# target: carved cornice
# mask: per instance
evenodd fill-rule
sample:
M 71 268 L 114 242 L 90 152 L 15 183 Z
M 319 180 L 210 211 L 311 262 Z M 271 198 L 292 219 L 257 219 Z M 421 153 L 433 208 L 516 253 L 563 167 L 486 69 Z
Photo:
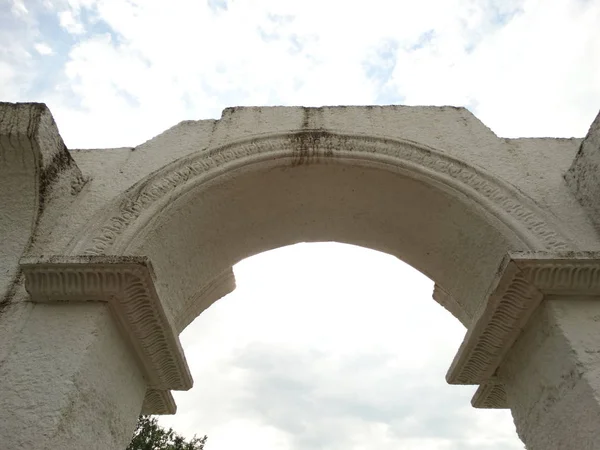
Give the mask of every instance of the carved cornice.
M 492 379 L 497 369 L 525 326 L 528 320 L 546 295 L 559 295 L 563 298 L 578 296 L 600 296 L 600 252 L 532 253 L 512 252 L 504 259 L 493 284 L 485 307 L 467 333 L 459 350 L 447 374 L 447 381 L 452 384 L 480 384 Z
M 514 261 L 526 278 L 542 292 L 546 295 L 600 295 L 600 252 L 571 252 L 555 255 L 550 253 L 538 252 L 534 253 L 514 252 L 512 256 Z
M 169 390 L 164 390 L 148 389 L 145 396 L 141 412 L 142 415 L 166 415 L 175 414 L 177 410 L 176 404 Z
M 131 344 L 139 359 L 153 399 L 147 399 L 147 405 L 161 406 L 160 410 L 172 410 L 172 400 L 168 400 L 169 393 L 158 395 L 156 391 L 177 390 L 189 390 L 193 383 L 185 357 L 176 333 L 166 316 L 159 298 L 154 287 L 152 266 L 146 257 L 55 257 L 41 259 L 25 258 L 21 261 L 21 268 L 25 276 L 25 285 L 33 303 L 102 301 L 108 303 L 125 335 Z
M 481 384 L 475 393 L 471 401 L 472 406 L 476 408 L 489 409 L 507 409 L 508 407 L 506 392 L 503 384 L 496 380 L 491 380 L 491 381 Z
M 344 159 L 353 160 L 357 164 L 382 164 L 433 179 L 437 182 L 465 195 L 481 205 L 516 233 L 530 248 L 559 251 L 571 248 L 567 240 L 557 232 L 537 206 L 528 200 L 513 187 L 468 164 L 450 157 L 435 149 L 407 140 L 397 140 L 361 135 L 342 134 L 323 130 L 305 130 L 294 132 L 261 136 L 235 142 L 207 151 L 202 151 L 172 164 L 137 185 L 121 198 L 111 211 L 98 219 L 99 225 L 85 231 L 87 236 L 75 251 L 89 255 L 100 255 L 110 253 L 119 237 L 147 210 L 167 199 L 178 189 L 185 190 L 210 180 L 230 169 L 236 169 L 263 161 L 287 160 L 285 164 L 298 165 Z

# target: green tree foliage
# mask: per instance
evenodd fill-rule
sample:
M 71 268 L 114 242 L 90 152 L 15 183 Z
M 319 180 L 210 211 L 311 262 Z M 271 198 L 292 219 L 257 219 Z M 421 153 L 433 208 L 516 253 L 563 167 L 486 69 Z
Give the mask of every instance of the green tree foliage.
M 188 441 L 176 433 L 170 427 L 168 430 L 160 426 L 156 418 L 149 416 L 140 416 L 131 442 L 126 450 L 203 450 L 208 436 L 200 438 L 195 437 Z

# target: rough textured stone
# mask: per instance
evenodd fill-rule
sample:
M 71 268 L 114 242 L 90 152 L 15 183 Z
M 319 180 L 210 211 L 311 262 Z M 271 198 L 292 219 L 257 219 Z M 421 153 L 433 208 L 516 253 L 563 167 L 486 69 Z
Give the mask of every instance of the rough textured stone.
M 105 304 L 96 302 L 84 304 L 36 304 L 28 316 L 26 324 L 20 332 L 10 355 L 0 366 L 0 409 L 3 413 L 0 423 L 0 447 L 4 449 L 74 449 L 121 450 L 126 447 L 141 408 L 146 389 L 146 384 L 138 367 L 135 356 L 125 344 L 113 318 Z
M 0 217 L 0 259 L 2 266 L 0 273 L 0 306 L 9 302 L 8 296 L 14 294 L 19 258 L 35 238 L 35 231 L 44 211 L 48 211 L 47 206 L 55 199 L 63 199 L 79 192 L 83 179 L 79 170 L 63 142 L 50 112 L 44 104 L 35 103 L 27 104 L 15 104 L 0 102 L 0 203 L 2 210 Z M 49 215 L 53 215 L 54 211 L 50 210 Z
M 558 297 L 546 300 L 536 313 L 510 353 L 500 372 L 500 377 L 506 387 L 507 399 L 512 411 L 518 434 L 529 449 L 594 450 L 600 441 L 600 379 L 598 375 L 600 367 L 600 355 L 598 351 L 600 340 L 600 329 L 597 324 L 600 317 L 600 301 L 596 298 L 564 300 Z
M 586 137 L 580 145 L 579 150 L 568 171 L 565 176 L 567 183 L 583 207 L 587 210 L 590 217 L 596 226 L 600 229 L 600 112 L 590 127 Z

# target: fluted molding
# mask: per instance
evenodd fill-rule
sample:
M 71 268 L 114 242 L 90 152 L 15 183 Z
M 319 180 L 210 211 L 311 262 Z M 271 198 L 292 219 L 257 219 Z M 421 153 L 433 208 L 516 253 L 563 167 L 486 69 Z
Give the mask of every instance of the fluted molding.
M 145 396 L 141 412 L 144 415 L 167 415 L 176 413 L 177 407 L 170 391 L 166 390 L 148 389 Z
M 563 298 L 587 296 L 600 296 L 600 252 L 572 252 L 558 253 L 536 252 L 512 252 L 505 257 L 498 271 L 498 275 L 492 285 L 485 308 L 481 312 L 473 325 L 468 331 L 460 348 L 447 374 L 447 381 L 452 384 L 484 384 L 493 378 L 504 358 L 526 325 L 528 320 L 546 295 L 559 295 Z M 494 400 L 484 401 L 484 392 L 500 392 L 500 386 L 491 391 L 488 385 L 479 395 L 478 404 L 499 402 L 500 394 L 496 395 Z
M 481 384 L 475 393 L 471 401 L 472 406 L 476 408 L 487 409 L 504 409 L 508 408 L 507 395 L 503 384 L 496 380 L 491 380 Z
M 175 191 L 208 181 L 223 173 L 229 168 L 237 169 L 265 161 L 286 160 L 285 164 L 302 165 L 321 163 L 338 159 L 351 159 L 356 164 L 381 164 L 410 172 L 415 176 L 428 177 L 456 192 L 469 196 L 511 229 L 532 248 L 556 251 L 569 250 L 572 246 L 535 204 L 526 198 L 510 185 L 481 170 L 449 156 L 438 150 L 411 141 L 360 135 L 343 134 L 325 130 L 303 130 L 286 133 L 262 135 L 203 151 L 174 163 L 139 183 L 117 202 L 112 209 L 97 219 L 97 224 L 85 230 L 86 237 L 78 244 L 74 252 L 89 255 L 100 255 L 110 253 L 118 241 L 146 210 L 159 211 L 163 201 L 171 196 Z
M 25 287 L 34 303 L 103 301 L 108 303 L 126 337 L 139 358 L 148 386 L 148 395 L 153 396 L 145 400 L 146 410 L 156 409 L 153 413 L 174 413 L 174 403 L 168 392 L 157 393 L 171 389 L 189 390 L 193 383 L 185 357 L 175 330 L 167 318 L 154 286 L 152 266 L 146 257 L 117 257 L 113 256 L 87 257 L 66 257 L 54 256 L 49 258 L 25 258 L 21 260 L 21 268 L 25 277 Z

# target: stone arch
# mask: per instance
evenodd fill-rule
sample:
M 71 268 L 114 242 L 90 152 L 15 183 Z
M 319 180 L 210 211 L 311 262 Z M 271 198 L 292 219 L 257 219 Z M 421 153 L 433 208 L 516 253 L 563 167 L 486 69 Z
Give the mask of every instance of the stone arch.
M 29 160 L 24 179 L 8 181 L 9 187 L 24 186 L 28 192 L 5 192 L 26 210 L 15 226 L 34 220 L 33 226 L 17 232 L 14 249 L 1 261 L 15 288 L 0 312 L 0 410 L 12 412 L 0 421 L 0 436 L 15 448 L 123 448 L 139 413 L 174 413 L 176 406 L 169 391 L 189 389 L 193 382 L 177 335 L 204 309 L 235 287 L 231 266 L 249 255 L 301 241 L 338 241 L 376 249 L 397 256 L 437 282 L 433 297 L 467 326 L 467 333 L 446 377 L 449 383 L 480 385 L 471 403 L 477 407 L 511 408 L 518 434 L 529 448 L 593 449 L 600 438 L 597 370 L 600 308 L 600 259 L 596 211 L 590 203 L 598 179 L 593 177 L 599 130 L 594 124 L 586 140 L 499 139 L 464 109 L 413 107 L 350 108 L 255 108 L 226 110 L 221 120 L 181 123 L 141 147 L 77 153 L 71 161 L 51 120 L 39 121 L 35 113 L 17 127 L 19 144 L 0 157 L 14 167 L 6 155 Z M 0 110 L 25 117 L 40 105 L 25 105 L 21 111 L 0 103 Z M 2 130 L 4 147 L 14 133 L 12 118 Z M 48 194 L 42 211 L 32 195 Z M 576 160 L 565 184 L 564 175 L 573 156 Z M 49 191 L 31 177 L 50 182 Z M 29 133 L 29 125 L 44 132 Z
M 496 268 L 508 250 L 566 250 L 570 244 L 534 203 L 516 189 L 485 170 L 449 156 L 442 151 L 412 141 L 311 129 L 288 133 L 266 134 L 233 142 L 177 161 L 139 182 L 96 217 L 70 245 L 68 253 L 75 255 L 148 255 L 159 275 L 158 289 L 169 301 L 167 308 L 178 330 L 182 330 L 204 309 L 234 288 L 231 266 L 242 259 L 256 253 L 300 241 L 332 240 L 360 245 L 391 253 L 419 269 L 439 284 L 436 298 L 467 326 L 477 311 Z M 270 194 L 278 199 L 272 210 L 285 209 L 287 223 L 277 223 L 276 219 L 230 238 L 219 237 L 221 245 L 227 243 L 226 258 L 215 255 L 214 236 L 189 235 L 185 245 L 172 241 L 175 234 L 226 226 L 227 222 L 243 223 L 258 217 L 248 209 L 254 204 L 267 211 Z M 420 216 L 413 226 L 411 238 L 420 243 L 406 253 L 398 240 L 380 238 L 383 223 L 389 230 L 403 221 L 402 208 L 411 214 Z M 351 194 L 373 208 L 360 211 L 348 200 L 341 209 L 336 227 L 323 208 L 335 208 Z M 458 263 L 476 271 L 479 276 L 462 279 L 454 273 L 446 276 L 440 273 Z M 319 212 L 310 208 L 319 189 L 336 193 L 328 200 L 318 204 Z M 313 224 L 275 236 L 276 228 L 294 228 L 303 217 L 312 217 Z M 437 255 L 423 258 L 418 247 L 428 241 Z M 429 196 L 435 205 L 411 203 L 411 194 L 415 199 L 420 195 Z M 394 195 L 404 203 L 386 214 L 385 209 L 393 206 Z M 295 215 L 283 203 L 292 199 L 299 213 Z M 350 231 L 349 221 L 359 221 L 362 227 Z M 433 209 L 437 206 L 445 208 L 446 219 Z M 261 186 L 259 197 L 253 194 L 253 186 Z M 158 242 L 170 242 L 167 246 L 152 247 Z M 380 200 L 388 203 L 379 209 L 375 204 Z M 256 238 L 261 232 L 270 233 L 269 237 Z M 212 254 L 197 257 L 211 247 Z M 222 204 L 232 202 L 237 206 L 228 208 Z M 438 247 L 444 244 L 453 243 L 443 250 Z M 379 225 L 370 230 L 368 223 Z M 252 239 L 252 244 L 240 243 Z

